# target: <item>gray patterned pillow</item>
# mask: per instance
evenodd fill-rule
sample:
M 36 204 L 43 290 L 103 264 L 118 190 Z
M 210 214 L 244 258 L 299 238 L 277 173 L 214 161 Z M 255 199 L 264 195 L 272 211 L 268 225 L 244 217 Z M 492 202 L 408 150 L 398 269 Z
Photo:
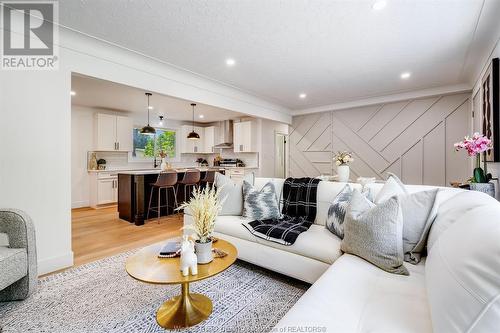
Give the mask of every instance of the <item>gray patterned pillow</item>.
M 256 220 L 274 219 L 280 218 L 279 206 L 274 184 L 271 182 L 266 183 L 260 191 L 256 190 L 251 184 L 246 181 L 243 181 L 243 195 L 244 201 L 243 212 L 243 216 L 249 218 Z
M 353 191 L 351 187 L 347 184 L 337 195 L 331 204 L 329 208 L 326 223 L 326 228 L 335 235 L 342 239 L 344 238 L 344 229 L 343 225 L 345 217 L 345 215 L 351 199 Z M 368 188 L 362 191 L 363 195 L 371 201 L 371 193 Z
M 347 253 L 356 255 L 366 260 L 384 270 L 391 273 L 406 275 L 410 275 L 403 263 L 404 256 L 403 251 L 403 220 L 401 208 L 396 195 L 392 197 L 380 204 L 376 206 L 356 189 L 353 192 L 350 204 L 346 214 L 344 226 L 345 236 L 341 244 L 341 250 Z

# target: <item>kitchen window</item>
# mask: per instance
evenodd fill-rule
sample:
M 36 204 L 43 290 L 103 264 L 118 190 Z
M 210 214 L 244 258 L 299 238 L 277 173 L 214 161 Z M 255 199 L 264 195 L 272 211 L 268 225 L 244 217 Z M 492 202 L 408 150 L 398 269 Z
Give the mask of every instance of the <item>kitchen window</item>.
M 159 151 L 164 151 L 169 159 L 175 159 L 177 156 L 177 131 L 170 129 L 156 128 L 156 133 L 154 136 L 150 135 L 145 135 L 140 133 L 140 128 L 133 128 L 133 146 L 132 157 L 135 159 L 151 159 L 156 156 L 158 156 Z

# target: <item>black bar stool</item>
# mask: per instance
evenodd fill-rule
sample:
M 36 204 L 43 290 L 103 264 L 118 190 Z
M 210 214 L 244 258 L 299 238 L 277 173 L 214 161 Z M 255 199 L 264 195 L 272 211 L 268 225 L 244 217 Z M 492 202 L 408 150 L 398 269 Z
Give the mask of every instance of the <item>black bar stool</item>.
M 177 199 L 177 192 L 176 188 L 177 180 L 177 172 L 163 172 L 158 175 L 156 182 L 151 184 L 151 190 L 148 208 L 147 217 L 146 219 L 149 219 L 150 210 L 158 213 L 158 223 L 160 222 L 161 208 L 167 207 L 167 216 L 168 214 L 168 207 L 176 208 L 178 206 Z M 154 189 L 158 189 L 158 200 L 157 207 L 151 207 Z M 173 191 L 174 199 L 174 205 L 169 207 L 168 200 L 168 191 L 169 189 Z M 165 188 L 166 200 L 165 205 L 161 205 L 161 190 Z
M 193 189 L 198 185 L 200 181 L 201 175 L 199 170 L 186 170 L 182 179 L 177 183 L 180 185 L 184 185 L 184 200 L 186 203 L 189 197 L 190 199 Z M 189 194 L 188 193 L 188 189 L 190 189 Z
M 208 169 L 205 173 L 204 177 L 200 180 L 200 184 L 204 187 L 208 186 L 212 186 L 215 180 L 215 176 L 216 170 L 214 169 Z

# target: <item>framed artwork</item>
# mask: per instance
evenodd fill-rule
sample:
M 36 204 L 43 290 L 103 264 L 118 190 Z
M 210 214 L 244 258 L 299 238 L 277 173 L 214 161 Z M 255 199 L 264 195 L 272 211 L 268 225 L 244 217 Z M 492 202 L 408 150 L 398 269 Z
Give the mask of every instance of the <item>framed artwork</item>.
M 499 58 L 494 58 L 482 80 L 482 84 L 481 88 L 482 96 L 481 116 L 482 122 L 481 126 L 483 135 L 485 135 L 493 141 L 493 149 L 489 150 L 486 155 L 486 160 L 489 162 L 500 162 L 500 63 Z

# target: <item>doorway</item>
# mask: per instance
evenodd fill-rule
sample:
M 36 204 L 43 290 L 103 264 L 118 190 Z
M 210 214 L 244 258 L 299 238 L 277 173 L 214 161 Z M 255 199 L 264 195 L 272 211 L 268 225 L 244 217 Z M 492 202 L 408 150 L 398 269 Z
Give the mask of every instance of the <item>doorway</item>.
M 286 151 L 287 135 L 283 133 L 275 132 L 275 150 L 274 148 L 275 155 L 275 167 L 274 176 L 277 178 L 286 178 L 287 173 L 286 170 L 287 165 L 286 160 Z

